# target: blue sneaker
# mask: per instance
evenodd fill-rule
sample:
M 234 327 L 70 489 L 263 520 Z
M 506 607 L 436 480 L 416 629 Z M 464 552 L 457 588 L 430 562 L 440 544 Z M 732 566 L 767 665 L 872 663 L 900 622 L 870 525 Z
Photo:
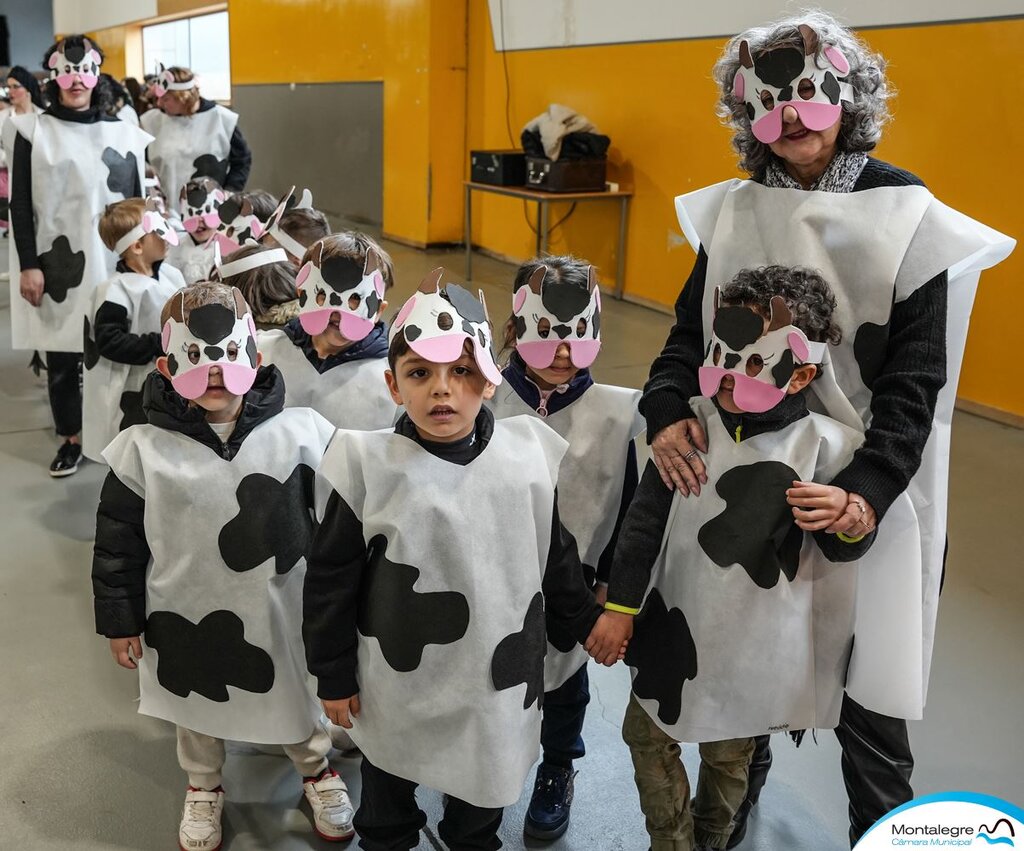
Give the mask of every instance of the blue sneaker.
M 576 772 L 541 762 L 538 768 L 534 789 L 525 819 L 524 832 L 532 838 L 544 840 L 553 840 L 564 834 L 568 827 L 571 806 L 574 791 L 573 782 Z

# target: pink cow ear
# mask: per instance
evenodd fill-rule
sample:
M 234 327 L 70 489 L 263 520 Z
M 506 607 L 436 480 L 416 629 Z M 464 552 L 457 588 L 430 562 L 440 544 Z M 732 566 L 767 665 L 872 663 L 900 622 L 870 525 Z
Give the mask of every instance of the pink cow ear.
M 373 275 L 373 283 L 375 291 L 380 298 L 383 298 L 385 291 L 385 284 L 382 276 L 379 271 L 375 271 Z
M 844 54 L 836 46 L 829 46 L 824 49 L 824 54 L 829 61 L 841 75 L 845 75 L 849 73 L 850 69 L 850 65 Z
M 791 349 L 801 363 L 806 363 L 809 357 L 809 349 L 803 336 L 795 332 L 788 333 L 788 342 Z
M 48 67 L 52 69 L 57 67 L 60 60 L 60 53 L 56 51 L 49 57 L 48 63 Z
M 738 70 L 734 77 L 733 84 L 733 95 L 739 100 L 745 100 L 745 80 L 742 74 Z

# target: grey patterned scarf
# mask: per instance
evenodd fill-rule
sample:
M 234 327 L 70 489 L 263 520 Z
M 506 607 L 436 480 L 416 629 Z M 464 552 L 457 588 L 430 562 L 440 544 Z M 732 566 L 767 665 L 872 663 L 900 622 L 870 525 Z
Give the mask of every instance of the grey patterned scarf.
M 862 152 L 847 153 L 838 150 L 821 176 L 809 189 L 818 191 L 842 193 L 852 192 L 855 184 L 859 178 L 867 162 L 867 154 Z M 767 167 L 764 178 L 764 185 L 771 188 L 803 189 L 800 183 L 789 174 L 779 158 L 773 157 Z

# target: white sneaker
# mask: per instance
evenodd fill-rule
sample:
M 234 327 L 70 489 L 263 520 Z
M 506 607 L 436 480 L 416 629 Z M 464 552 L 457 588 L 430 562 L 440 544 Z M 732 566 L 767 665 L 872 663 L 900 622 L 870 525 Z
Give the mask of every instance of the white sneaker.
M 343 754 L 349 754 L 358 750 L 347 729 L 331 722 L 327 720 L 325 725 L 333 747 Z
M 221 818 L 224 800 L 224 791 L 209 792 L 190 788 L 186 794 L 184 808 L 179 830 L 179 846 L 184 851 L 215 851 L 221 846 L 222 840 Z
M 328 841 L 343 841 L 354 835 L 353 819 L 354 812 L 344 781 L 334 770 L 329 768 L 318 778 L 307 778 L 303 784 L 304 794 L 312 809 L 314 830 L 322 838 Z

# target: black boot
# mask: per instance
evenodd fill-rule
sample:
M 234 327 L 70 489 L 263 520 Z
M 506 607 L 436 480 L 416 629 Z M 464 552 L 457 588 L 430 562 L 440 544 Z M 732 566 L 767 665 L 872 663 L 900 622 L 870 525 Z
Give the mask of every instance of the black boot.
M 772 755 L 769 735 L 755 737 L 755 747 L 749 768 L 747 793 L 733 820 L 733 831 L 726 846 L 727 849 L 733 849 L 744 839 L 747 829 L 749 816 L 752 809 L 757 803 L 761 792 L 772 764 Z
M 564 834 L 568 827 L 574 788 L 573 783 L 575 775 L 574 771 L 542 762 L 538 768 L 534 789 L 525 819 L 524 832 L 532 838 L 544 840 L 553 840 Z

